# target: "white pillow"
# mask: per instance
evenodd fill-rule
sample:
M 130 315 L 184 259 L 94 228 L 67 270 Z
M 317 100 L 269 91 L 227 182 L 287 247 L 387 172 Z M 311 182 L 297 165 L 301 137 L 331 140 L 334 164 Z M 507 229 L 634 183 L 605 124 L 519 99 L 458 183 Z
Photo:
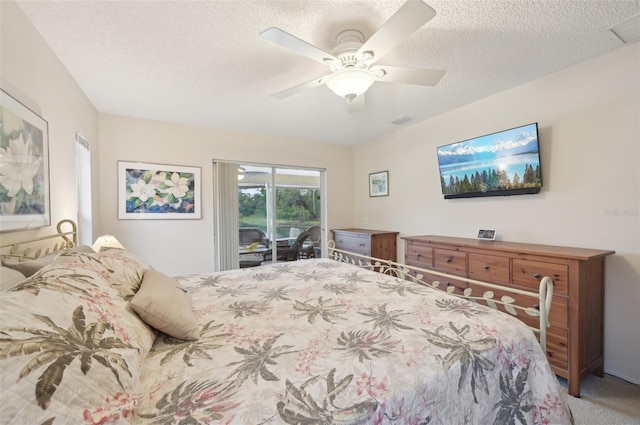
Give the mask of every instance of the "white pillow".
M 52 263 L 61 255 L 68 253 L 95 253 L 90 247 L 83 245 L 53 252 L 35 259 L 23 260 L 16 258 L 6 258 L 2 260 L 3 266 L 16 270 L 23 274 L 26 277 L 30 277 L 44 267 Z
M 16 270 L 23 274 L 24 276 L 29 277 L 37 272 L 44 267 L 52 263 L 60 254 L 60 252 L 56 252 L 34 259 L 23 261 L 16 259 L 9 258 L 7 259 L 3 259 L 2 262 L 3 266 Z
M 0 292 L 7 291 L 26 278 L 21 272 L 11 268 L 2 266 L 0 269 Z
M 150 269 L 145 271 L 140 288 L 131 300 L 129 304 L 145 323 L 175 338 L 186 340 L 199 340 L 200 330 L 193 314 L 189 297 L 180 287 L 176 280 L 156 270 Z

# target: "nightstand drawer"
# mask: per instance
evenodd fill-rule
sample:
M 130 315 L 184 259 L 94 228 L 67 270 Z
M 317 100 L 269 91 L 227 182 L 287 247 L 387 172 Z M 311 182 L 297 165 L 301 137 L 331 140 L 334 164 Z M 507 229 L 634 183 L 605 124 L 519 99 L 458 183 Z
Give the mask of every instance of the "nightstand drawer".
M 476 280 L 492 283 L 509 283 L 509 279 L 510 275 L 509 270 L 509 258 L 492 255 L 488 255 L 473 253 L 469 253 L 469 277 Z
M 368 256 L 370 256 L 371 248 L 371 241 L 369 235 L 361 235 L 347 234 L 336 232 L 335 235 L 335 240 L 336 248 L 342 250 L 348 251 Z
M 467 272 L 467 253 L 459 251 L 438 248 L 434 248 L 434 268 L 438 270 L 466 276 Z
M 406 247 L 405 258 L 405 262 L 410 265 L 413 265 L 418 267 L 431 268 L 433 267 L 433 248 L 429 246 L 411 241 L 407 241 Z
M 567 294 L 568 286 L 568 265 L 518 259 L 513 259 L 512 266 L 512 284 L 529 287 L 537 292 L 539 287 L 540 281 L 544 276 L 548 276 L 553 280 L 554 288 L 554 294 Z

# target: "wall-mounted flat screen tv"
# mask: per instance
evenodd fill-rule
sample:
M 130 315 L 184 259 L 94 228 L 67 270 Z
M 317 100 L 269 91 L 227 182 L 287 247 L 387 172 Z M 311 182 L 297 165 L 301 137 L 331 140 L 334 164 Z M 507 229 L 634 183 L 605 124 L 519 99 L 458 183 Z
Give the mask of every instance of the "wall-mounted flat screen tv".
M 537 123 L 534 123 L 474 138 L 443 146 L 437 148 L 438 159 L 442 192 L 445 199 L 491 196 L 498 196 L 539 193 L 542 186 Z

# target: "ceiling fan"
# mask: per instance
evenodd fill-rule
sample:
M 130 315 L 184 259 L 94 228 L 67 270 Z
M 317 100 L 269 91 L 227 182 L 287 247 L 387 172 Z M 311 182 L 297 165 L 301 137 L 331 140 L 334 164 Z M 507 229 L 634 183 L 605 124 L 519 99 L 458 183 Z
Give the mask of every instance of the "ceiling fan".
M 331 73 L 276 93 L 270 96 L 277 99 L 283 99 L 305 90 L 325 84 L 336 94 L 346 99 L 352 112 L 364 109 L 364 94 L 375 81 L 390 82 L 429 86 L 435 86 L 445 74 L 445 70 L 409 68 L 374 64 L 408 36 L 424 25 L 436 15 L 436 11 L 420 0 L 408 0 L 384 25 L 365 42 L 362 32 L 352 29 L 341 32 L 337 37 L 337 45 L 330 54 L 276 27 L 270 28 L 259 34 L 264 38 L 309 58 L 329 66 Z

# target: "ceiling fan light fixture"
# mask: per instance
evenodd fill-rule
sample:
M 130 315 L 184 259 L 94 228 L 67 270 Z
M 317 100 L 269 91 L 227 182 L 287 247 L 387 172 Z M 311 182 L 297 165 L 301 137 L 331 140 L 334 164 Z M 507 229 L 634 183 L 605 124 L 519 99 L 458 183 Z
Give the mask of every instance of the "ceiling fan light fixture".
M 373 74 L 366 70 L 354 68 L 350 68 L 336 72 L 330 75 L 326 82 L 326 84 L 335 94 L 348 100 L 356 98 L 366 92 L 375 80 Z

